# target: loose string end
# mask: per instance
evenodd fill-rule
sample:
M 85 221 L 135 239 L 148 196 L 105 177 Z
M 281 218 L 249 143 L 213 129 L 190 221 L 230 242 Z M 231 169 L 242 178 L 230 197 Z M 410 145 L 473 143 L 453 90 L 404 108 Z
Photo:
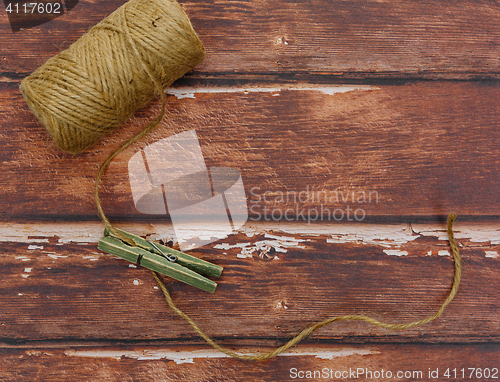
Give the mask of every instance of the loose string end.
M 296 345 L 315 331 L 334 322 L 351 320 L 356 321 L 364 321 L 376 326 L 391 330 L 403 330 L 427 323 L 439 317 L 458 292 L 461 278 L 462 264 L 459 250 L 454 237 L 453 228 L 453 224 L 457 216 L 454 214 L 449 214 L 447 222 L 447 230 L 449 242 L 452 251 L 455 269 L 452 287 L 446 299 L 440 307 L 437 313 L 424 319 L 405 324 L 396 324 L 383 322 L 373 318 L 363 315 L 349 315 L 333 317 L 314 324 L 304 329 L 285 344 L 272 351 L 260 355 L 252 354 L 242 354 L 228 349 L 220 345 L 216 342 L 200 329 L 198 325 L 185 313 L 175 305 L 166 287 L 160 277 L 154 272 L 152 272 L 153 276 L 164 295 L 166 302 L 173 311 L 191 325 L 195 332 L 199 335 L 210 345 L 214 348 L 231 357 L 244 360 L 261 361 L 268 360 L 275 357 Z

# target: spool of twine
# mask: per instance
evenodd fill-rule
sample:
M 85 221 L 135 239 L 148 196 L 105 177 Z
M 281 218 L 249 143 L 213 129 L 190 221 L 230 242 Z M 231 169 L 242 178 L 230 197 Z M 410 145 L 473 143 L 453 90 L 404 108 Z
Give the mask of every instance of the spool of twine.
M 172 0 L 131 0 L 94 27 L 66 50 L 49 60 L 21 83 L 20 88 L 30 108 L 44 125 L 62 150 L 72 153 L 78 153 L 98 142 L 101 138 L 121 124 L 139 108 L 147 104 L 156 96 L 160 96 L 162 103 L 161 113 L 139 133 L 126 142 L 109 156 L 100 167 L 95 181 L 95 196 L 98 212 L 105 225 L 117 236 L 131 245 L 137 244 L 119 233 L 107 219 L 101 206 L 98 193 L 99 180 L 108 165 L 117 154 L 141 138 L 161 121 L 164 115 L 166 98 L 163 89 L 200 63 L 204 57 L 204 48 L 179 4 Z M 230 356 L 246 360 L 266 360 L 274 357 L 294 346 L 315 331 L 334 322 L 349 320 L 363 321 L 389 330 L 402 330 L 427 323 L 439 317 L 458 292 L 462 269 L 460 254 L 454 238 L 452 226 L 456 216 L 452 214 L 448 218 L 447 230 L 455 268 L 452 286 L 447 297 L 436 313 L 423 319 L 407 323 L 386 323 L 365 315 L 351 315 L 330 317 L 306 328 L 285 344 L 272 351 L 262 354 L 241 354 L 221 346 L 201 330 L 192 319 L 175 305 L 162 280 L 157 274 L 153 274 L 170 308 L 191 325 L 193 329 L 213 347 Z
M 146 105 L 155 97 L 163 93 L 163 89 L 192 69 L 204 59 L 205 51 L 187 16 L 178 3 L 172 0 L 131 0 L 100 22 L 67 49 L 53 57 L 22 81 L 20 89 L 30 108 L 46 128 L 57 144 L 64 151 L 76 154 L 95 144 L 104 136 L 120 125 L 139 108 Z

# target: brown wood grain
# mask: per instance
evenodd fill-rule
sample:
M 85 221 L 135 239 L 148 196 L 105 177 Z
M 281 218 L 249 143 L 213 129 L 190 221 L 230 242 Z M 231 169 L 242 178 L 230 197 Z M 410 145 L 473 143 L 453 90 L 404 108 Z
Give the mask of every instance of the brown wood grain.
M 427 345 L 423 344 L 371 345 L 332 346 L 316 345 L 312 354 L 297 352 L 286 357 L 279 357 L 263 363 L 245 362 L 227 358 L 221 358 L 204 348 L 173 345 L 166 348 L 151 346 L 111 346 L 80 348 L 25 347 L 18 349 L 0 349 L 0 361 L 3 367 L 0 371 L 0 379 L 5 382 L 30 381 L 36 382 L 49 381 L 67 381 L 69 375 L 78 375 L 78 380 L 83 382 L 134 381 L 254 381 L 279 381 L 302 380 L 314 381 L 327 380 L 343 380 L 335 377 L 336 372 L 345 375 L 352 375 L 345 380 L 382 380 L 381 373 L 385 376 L 390 372 L 392 376 L 389 380 L 404 381 L 468 380 L 473 381 L 496 380 L 475 377 L 498 369 L 500 345 L 477 344 L 463 345 Z M 462 367 L 467 378 L 444 378 L 447 369 L 454 375 L 454 368 L 460 377 Z M 191 352 L 192 361 L 179 361 L 179 355 Z M 434 374 L 437 369 L 439 378 L 433 378 Z
M 94 180 L 99 164 L 131 134 L 140 130 L 159 110 L 158 102 L 143 109 L 113 135 L 80 156 L 61 154 L 27 107 L 18 90 L 19 81 L 125 2 L 85 0 L 59 18 L 39 26 L 13 34 L 4 6 L 0 3 L 0 169 L 0 381 L 213 381 L 291 381 L 290 369 L 315 371 L 359 369 L 423 372 L 395 380 L 455 380 L 444 376 L 445 369 L 500 369 L 500 280 L 500 232 L 496 222 L 500 214 L 500 157 L 498 153 L 500 111 L 500 3 L 489 1 L 365 1 L 315 0 L 302 2 L 278 1 L 181 1 L 207 49 L 207 59 L 169 92 L 167 116 L 156 131 L 115 159 L 100 186 L 105 211 L 121 228 L 154 238 L 172 230 L 167 217 L 143 215 L 134 210 L 126 164 L 137 149 L 174 134 L 196 128 L 207 166 L 236 167 L 241 173 L 247 195 L 250 221 L 236 234 L 196 250 L 195 254 L 225 268 L 216 293 L 208 294 L 167 278 L 166 282 L 175 302 L 218 342 L 239 351 L 265 351 L 282 344 L 310 324 L 333 315 L 364 314 L 389 322 L 409 322 L 435 313 L 449 291 L 454 271 L 443 223 L 413 224 L 417 221 L 435 221 L 453 211 L 460 215 L 455 227 L 464 267 L 460 291 L 440 318 L 426 325 L 395 333 L 360 322 L 341 322 L 322 328 L 284 356 L 258 364 L 222 357 L 193 332 L 191 327 L 170 311 L 149 272 L 95 249 L 103 227 L 96 219 L 93 195 Z M 265 213 L 305 209 L 305 216 L 322 207 L 341 211 L 361 209 L 370 221 L 406 221 L 411 224 L 351 224 L 347 216 L 336 222 L 276 221 L 268 222 Z M 335 84 L 355 83 L 373 88 L 329 95 Z M 280 200 L 280 195 L 302 192 L 302 200 Z M 484 375 L 467 375 L 457 380 L 485 381 Z M 440 378 L 431 378 L 428 373 L 438 369 Z M 353 200 L 363 194 L 377 199 Z
M 406 228 L 378 225 L 339 227 L 334 224 L 329 228 L 324 226 L 267 228 L 237 234 L 193 252 L 204 259 L 224 267 L 216 293 L 209 294 L 170 279 L 166 281 L 176 303 L 210 335 L 227 344 L 265 344 L 273 347 L 284 342 L 308 325 L 331 316 L 350 314 L 366 314 L 388 322 L 410 322 L 434 314 L 449 292 L 453 274 L 453 264 L 442 228 Z M 25 228 L 31 241 L 16 237 L 0 244 L 0 264 L 3 274 L 0 286 L 0 342 L 13 345 L 36 341 L 56 341 L 64 343 L 111 341 L 155 341 L 163 344 L 173 340 L 194 343 L 203 342 L 184 321 L 169 310 L 150 273 L 144 269 L 131 267 L 127 261 L 99 252 L 93 242 L 70 243 L 70 237 L 36 233 L 44 227 L 33 225 Z M 499 340 L 500 326 L 498 290 L 499 286 L 500 248 L 497 241 L 471 237 L 459 239 L 464 267 L 461 289 L 442 317 L 426 325 L 399 332 L 381 329 L 362 322 L 338 322 L 315 332 L 306 343 L 326 340 L 343 343 L 386 342 L 490 342 Z M 468 232 L 486 232 L 481 226 L 463 225 L 457 228 L 458 238 Z M 84 238 L 88 229 L 74 228 Z
M 196 129 L 207 166 L 233 167 L 241 172 L 247 195 L 249 212 L 253 218 L 264 218 L 264 208 L 294 209 L 297 216 L 302 208 L 356 209 L 361 207 L 368 217 L 385 216 L 444 216 L 453 211 L 462 216 L 500 216 L 500 155 L 498 151 L 500 111 L 500 88 L 496 82 L 419 82 L 399 85 L 385 85 L 330 95 L 324 93 L 331 87 L 315 89 L 309 84 L 300 84 L 286 91 L 286 85 L 274 84 L 275 92 L 265 86 L 250 88 L 242 86 L 198 88 L 194 86 L 183 89 L 193 92 L 193 98 L 168 97 L 168 113 L 160 127 L 132 148 L 119 155 L 110 166 L 101 188 L 103 206 L 108 214 L 119 220 L 123 218 L 152 219 L 135 211 L 129 184 L 127 163 L 130 157 L 142 147 L 179 132 Z M 159 110 L 158 102 L 140 111 L 137 116 L 93 148 L 78 156 L 63 154 L 53 143 L 43 127 L 32 115 L 14 83 L 3 85 L 0 94 L 0 123 L 6 128 L 1 132 L 0 153 L 3 175 L 0 181 L 0 215 L 2 219 L 43 218 L 58 216 L 76 216 L 80 219 L 96 218 L 92 187 L 98 167 L 110 153 L 135 132 L 139 131 Z M 305 195 L 300 202 L 285 196 L 301 192 Z M 358 201 L 359 195 L 365 195 L 365 200 Z
M 309 78 L 311 74 L 323 76 L 326 80 L 334 78 L 418 77 L 423 78 L 498 78 L 500 71 L 500 7 L 498 3 L 487 1 L 422 1 L 416 2 L 399 0 L 351 2 L 324 0 L 301 2 L 275 1 L 254 1 L 250 2 L 193 0 L 182 2 L 196 29 L 207 48 L 207 60 L 192 74 L 197 77 L 233 77 Z M 0 63 L 0 77 L 17 78 L 26 76 L 49 58 L 68 46 L 90 28 L 121 5 L 124 1 L 82 1 L 68 13 L 46 24 L 13 34 L 4 9 L 0 12 L 0 31 L 2 38 L 2 59 Z

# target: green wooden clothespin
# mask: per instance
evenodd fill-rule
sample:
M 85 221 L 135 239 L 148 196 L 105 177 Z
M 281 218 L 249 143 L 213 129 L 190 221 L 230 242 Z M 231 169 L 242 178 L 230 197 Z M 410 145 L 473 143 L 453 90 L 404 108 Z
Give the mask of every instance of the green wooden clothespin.
M 112 254 L 149 269 L 168 276 L 198 288 L 213 293 L 218 285 L 213 281 L 203 276 L 219 277 L 221 275 L 223 268 L 219 266 L 181 252 L 157 243 L 152 242 L 122 230 L 117 230 L 122 234 L 131 239 L 135 242 L 137 246 L 132 246 L 116 237 L 107 229 L 104 230 L 104 237 L 98 242 L 98 249 L 108 253 Z

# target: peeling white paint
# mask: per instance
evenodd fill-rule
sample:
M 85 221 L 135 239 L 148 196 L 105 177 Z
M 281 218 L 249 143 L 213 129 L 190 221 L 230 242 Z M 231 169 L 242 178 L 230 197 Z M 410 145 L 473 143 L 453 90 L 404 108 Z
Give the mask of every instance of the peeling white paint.
M 138 284 L 139 286 L 139 280 L 135 279 L 133 280 L 133 284 L 137 286 Z
M 99 259 L 100 258 L 95 255 L 90 255 L 92 256 L 84 256 L 81 258 L 91 261 L 98 261 Z
M 71 222 L 71 224 L 65 223 L 10 223 L 0 222 L 0 236 L 3 242 L 9 242 L 30 243 L 37 244 L 50 243 L 49 238 L 54 241 L 57 237 L 57 244 L 75 243 L 83 245 L 93 243 L 97 243 L 103 235 L 104 228 L 102 224 L 98 222 Z M 163 239 L 172 240 L 175 244 L 173 228 L 171 224 L 162 224 L 158 225 L 148 224 L 127 223 L 118 225 L 117 227 L 141 236 L 148 236 L 148 239 L 153 240 Z M 29 249 L 44 249 L 39 247 L 33 247 Z
M 31 273 L 31 272 L 33 268 L 25 268 L 24 271 L 26 273 Z
M 185 87 L 167 88 L 166 93 L 170 95 L 174 95 L 177 99 L 190 98 L 195 98 L 195 94 L 201 94 L 236 93 L 246 94 L 253 93 L 279 93 L 272 95 L 277 96 L 282 91 L 317 91 L 327 95 L 333 95 L 339 93 L 344 93 L 354 91 L 367 91 L 381 89 L 377 87 L 365 85 L 319 85 L 315 86 L 288 85 L 280 87 Z
M 49 244 L 49 238 L 59 238 L 58 242 L 62 243 L 75 242 L 97 242 L 102 235 L 103 229 L 102 225 L 91 222 L 72 222 L 71 224 L 65 223 L 0 223 L 0 236 L 4 242 L 16 242 L 40 244 L 45 243 Z M 34 246 L 29 249 L 44 249 L 38 246 Z
M 25 274 L 21 274 L 22 278 L 28 279 L 27 278 L 31 275 Z
M 54 259 L 62 258 L 66 258 L 69 256 L 65 255 L 59 255 L 51 253 L 47 254 L 47 256 Z
M 168 349 L 160 349 L 156 350 L 132 351 L 92 350 L 84 350 L 80 351 L 70 350 L 65 351 L 65 355 L 68 356 L 90 358 L 109 358 L 118 360 L 125 359 L 135 359 L 140 361 L 157 360 L 165 359 L 174 361 L 176 364 L 193 363 L 195 359 L 225 358 L 230 357 L 216 350 L 173 351 Z
M 203 242 L 211 242 L 226 238 L 228 237 L 227 226 L 223 224 L 219 224 L 216 222 L 206 222 L 206 225 L 201 224 L 198 220 L 197 223 L 194 227 L 188 223 L 176 225 L 175 232 L 182 238 L 189 238 L 193 240 L 199 239 Z M 156 240 L 161 239 L 165 241 L 165 235 L 160 235 L 156 234 L 150 236 L 149 240 Z M 188 249 L 193 249 L 194 245 L 192 242 L 188 245 L 192 247 Z M 178 243 L 177 239 L 173 240 L 172 238 L 173 243 Z M 211 229 L 205 229 L 208 225 Z
M 463 223 L 456 221 L 453 228 L 455 239 L 468 239 L 472 242 L 479 243 L 489 243 L 492 245 L 500 245 L 500 225 L 491 223 Z M 436 237 L 440 240 L 447 241 L 448 239 L 445 224 L 413 224 L 412 227 L 415 232 L 423 236 L 432 236 Z
M 307 354 L 301 353 L 304 355 L 313 355 L 320 359 L 329 360 L 333 360 L 334 358 L 347 357 L 355 355 L 359 355 L 364 356 L 370 355 L 381 354 L 380 351 L 367 348 L 345 348 L 340 350 L 326 351 L 319 351 L 314 354 Z M 290 356 L 295 355 L 292 351 Z
M 227 243 L 223 243 L 214 245 L 213 248 L 226 250 L 234 248 L 241 248 L 240 253 L 236 254 L 237 258 L 251 258 L 255 254 L 261 256 L 269 255 L 274 249 L 274 252 L 284 253 L 288 252 L 288 248 L 305 248 L 305 246 L 299 244 L 309 240 L 304 239 L 298 239 L 294 237 L 286 236 L 281 236 L 265 233 L 264 238 L 271 240 L 262 240 L 252 243 L 251 242 L 231 244 Z
M 285 253 L 291 248 L 305 248 L 304 236 L 327 236 L 326 243 L 353 243 L 363 245 L 374 245 L 389 250 L 402 250 L 404 245 L 422 236 L 435 237 L 441 241 L 445 249 L 448 241 L 445 224 L 367 224 L 351 223 L 335 224 L 331 223 L 313 224 L 306 224 L 299 222 L 288 222 L 284 224 L 277 222 L 247 222 L 238 232 L 249 238 L 248 242 L 233 244 L 224 243 L 215 245 L 214 248 L 226 251 L 232 248 L 240 248 L 239 254 L 246 256 L 274 256 L 272 252 Z M 100 222 L 76 222 L 69 224 L 65 223 L 0 223 L 0 235 L 2 242 L 13 242 L 28 243 L 29 250 L 42 250 L 48 247 L 41 244 L 52 242 L 56 237 L 60 245 L 71 243 L 97 243 L 102 236 L 103 228 Z M 500 225 L 491 223 L 462 223 L 458 221 L 454 226 L 456 240 L 466 239 L 473 243 L 479 243 L 489 245 L 500 245 Z M 145 224 L 141 223 L 123 223 L 118 227 L 125 230 L 152 240 L 163 240 L 176 242 L 172 225 L 168 223 Z M 53 259 L 65 257 L 54 252 L 43 252 Z M 17 256 L 14 258 L 24 262 L 34 260 L 26 256 Z M 265 239 L 252 243 L 251 239 L 261 234 Z M 496 258 L 492 253 L 485 257 Z M 429 251 L 426 255 L 431 256 L 433 251 Z M 448 250 L 445 256 L 450 256 Z M 495 247 L 490 252 L 495 252 Z M 96 259 L 101 258 L 96 254 Z
M 450 256 L 450 255 L 449 251 L 445 250 L 439 250 L 438 252 L 438 256 Z
M 397 250 L 384 250 L 382 251 L 388 255 L 393 256 L 407 256 L 408 254 L 408 252 L 407 251 Z
M 246 258 L 250 258 L 254 257 L 250 254 L 247 254 L 239 253 L 235 256 L 238 258 L 244 259 Z
M 377 224 L 341 224 L 336 227 L 332 226 L 327 234 L 331 235 L 331 239 L 327 239 L 327 243 L 356 243 L 370 245 L 375 245 L 389 248 L 402 245 L 417 239 L 419 235 L 414 234 L 408 224 L 381 225 Z M 318 233 L 323 233 L 321 227 L 314 232 Z
M 173 351 L 169 349 L 158 349 L 154 350 L 145 350 L 141 351 L 131 350 L 66 350 L 64 355 L 72 357 L 95 358 L 109 358 L 117 360 L 128 359 L 135 359 L 139 361 L 162 360 L 170 360 L 178 364 L 182 364 L 186 363 L 193 364 L 196 359 L 204 360 L 218 358 L 229 358 L 229 356 L 214 349 L 186 351 Z M 277 356 L 282 357 L 311 356 L 325 360 L 331 360 L 338 358 L 356 356 L 367 356 L 381 354 L 377 349 L 362 347 L 347 347 L 343 348 L 341 347 L 325 350 L 321 350 L 310 347 L 298 347 Z M 260 353 L 252 353 L 257 356 Z M 245 350 L 241 353 L 247 353 Z
M 285 236 L 279 236 L 266 233 L 264 236 L 266 238 L 274 239 L 280 242 L 286 242 L 288 246 L 289 245 L 293 246 L 294 245 L 298 246 L 298 243 L 307 241 L 303 239 L 297 239 L 293 237 Z
M 16 256 L 15 259 L 19 259 L 24 262 L 25 261 L 29 261 L 32 259 L 24 256 Z
M 217 244 L 212 247 L 216 249 L 220 249 L 227 250 L 233 248 L 243 248 L 250 245 L 250 243 L 240 243 L 234 244 L 224 243 L 220 243 L 222 244 Z
M 129 266 L 128 264 L 129 268 L 136 268 L 138 267 L 134 264 L 129 264 Z
M 485 251 L 485 257 L 488 258 L 498 258 L 500 257 L 498 253 L 499 252 L 493 251 Z
M 53 356 L 54 354 L 50 352 L 37 350 L 33 349 L 34 350 L 26 350 L 26 355 L 31 356 L 43 356 L 41 355 Z
M 257 234 L 273 231 L 280 231 L 285 234 L 314 236 L 319 235 L 331 236 L 326 242 L 331 243 L 354 243 L 392 247 L 406 244 L 422 236 L 435 237 L 441 241 L 448 242 L 445 224 L 400 224 L 366 224 L 354 223 L 332 224 L 328 223 L 316 224 L 306 224 L 298 222 L 290 222 L 286 224 L 253 222 L 247 222 L 241 231 L 246 234 L 250 233 Z M 490 243 L 494 245 L 500 245 L 500 225 L 488 223 L 464 223 L 456 222 L 454 226 L 455 237 L 468 239 L 472 242 L 483 243 Z

